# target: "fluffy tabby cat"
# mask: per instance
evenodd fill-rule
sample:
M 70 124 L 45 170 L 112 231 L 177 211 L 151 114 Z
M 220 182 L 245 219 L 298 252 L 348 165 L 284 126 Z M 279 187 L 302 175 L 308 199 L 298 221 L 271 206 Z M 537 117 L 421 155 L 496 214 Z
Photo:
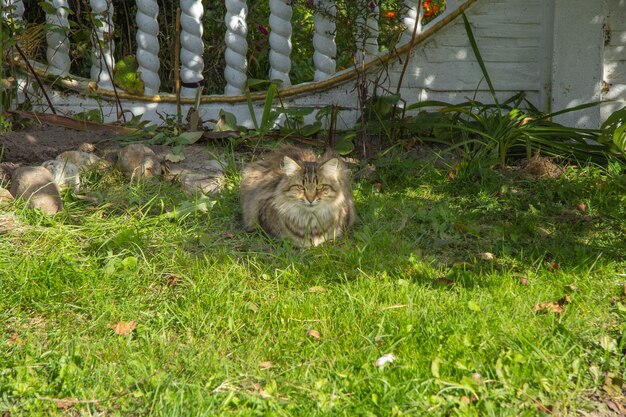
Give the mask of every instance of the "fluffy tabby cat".
M 328 154 L 320 159 L 312 151 L 291 146 L 284 146 L 263 160 L 249 164 L 243 170 L 241 186 L 241 199 L 245 229 L 250 231 L 259 226 L 272 236 L 291 239 L 296 245 L 303 247 L 315 246 L 340 236 L 346 228 L 351 227 L 355 219 L 355 211 L 348 171 L 340 159 L 332 155 Z

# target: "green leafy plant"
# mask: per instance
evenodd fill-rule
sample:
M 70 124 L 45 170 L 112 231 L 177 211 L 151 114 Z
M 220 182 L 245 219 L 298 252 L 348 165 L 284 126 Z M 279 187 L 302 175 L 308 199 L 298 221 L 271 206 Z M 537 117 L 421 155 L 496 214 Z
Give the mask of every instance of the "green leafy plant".
M 608 139 L 600 142 L 601 130 L 569 127 L 553 122 L 553 118 L 564 113 L 572 112 L 598 105 L 599 102 L 587 103 L 551 113 L 542 113 L 526 99 L 524 93 L 518 93 L 504 102 L 500 103 L 467 17 L 463 15 L 464 24 L 469 41 L 495 104 L 487 104 L 472 100 L 459 104 L 455 104 L 438 101 L 425 101 L 408 106 L 407 110 L 434 108 L 436 113 L 423 112 L 405 122 L 405 127 L 414 132 L 430 131 L 435 137 L 425 139 L 450 145 L 452 148 L 461 149 L 469 160 L 489 161 L 493 164 L 505 165 L 509 157 L 529 156 L 538 149 L 548 154 L 575 158 L 581 160 L 605 161 L 612 152 Z M 606 126 L 606 131 L 616 132 L 618 136 L 624 131 L 617 126 L 612 129 Z M 616 115 L 611 125 L 621 125 L 622 115 Z
M 601 126 L 601 133 L 598 139 L 598 141 L 609 146 L 613 150 L 620 153 L 626 158 L 626 107 L 625 107 L 612 113 Z

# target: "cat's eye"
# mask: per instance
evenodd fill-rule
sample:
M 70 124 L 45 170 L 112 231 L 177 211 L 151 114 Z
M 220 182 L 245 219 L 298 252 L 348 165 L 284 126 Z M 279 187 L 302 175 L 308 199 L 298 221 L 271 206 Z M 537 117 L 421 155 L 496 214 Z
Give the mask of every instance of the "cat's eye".
M 300 185 L 292 185 L 290 188 L 291 191 L 304 191 L 304 186 Z

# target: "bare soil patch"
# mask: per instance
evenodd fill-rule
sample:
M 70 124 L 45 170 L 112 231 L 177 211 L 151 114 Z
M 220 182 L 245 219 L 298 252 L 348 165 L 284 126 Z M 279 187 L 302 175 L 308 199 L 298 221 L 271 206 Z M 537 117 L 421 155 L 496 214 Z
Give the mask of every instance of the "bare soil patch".
M 47 124 L 38 125 L 34 124 L 23 130 L 8 132 L 0 134 L 0 148 L 1 152 L 0 167 L 0 183 L 6 183 L 11 177 L 13 171 L 17 168 L 23 166 L 39 165 L 47 160 L 54 159 L 62 152 L 72 150 L 80 150 L 102 156 L 107 148 L 116 146 L 115 141 L 117 133 L 109 131 L 80 131 Z

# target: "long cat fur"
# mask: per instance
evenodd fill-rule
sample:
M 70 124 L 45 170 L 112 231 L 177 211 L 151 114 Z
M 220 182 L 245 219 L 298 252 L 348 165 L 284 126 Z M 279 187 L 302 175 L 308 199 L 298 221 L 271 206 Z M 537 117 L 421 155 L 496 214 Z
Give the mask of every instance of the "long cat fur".
M 297 245 L 303 247 L 314 246 L 341 236 L 344 230 L 352 226 L 356 217 L 349 173 L 340 159 L 329 153 L 319 159 L 311 150 L 288 146 L 283 146 L 263 160 L 248 164 L 243 170 L 240 191 L 244 225 L 249 232 L 259 226 L 273 237 L 289 238 Z

